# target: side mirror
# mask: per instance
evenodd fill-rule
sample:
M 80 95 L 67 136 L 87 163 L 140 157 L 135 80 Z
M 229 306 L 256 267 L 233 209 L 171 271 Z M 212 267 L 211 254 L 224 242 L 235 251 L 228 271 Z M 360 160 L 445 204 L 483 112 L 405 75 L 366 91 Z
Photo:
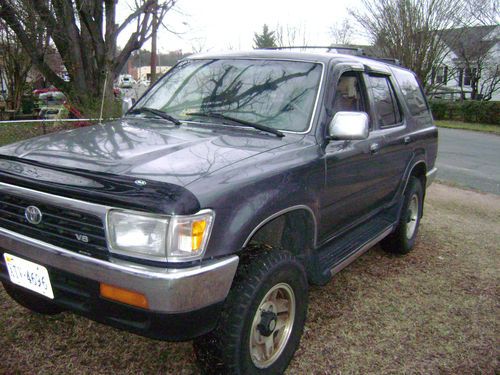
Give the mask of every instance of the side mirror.
M 328 127 L 328 139 L 349 140 L 359 140 L 368 138 L 369 120 L 367 113 L 363 112 L 353 112 L 341 111 L 336 113 Z

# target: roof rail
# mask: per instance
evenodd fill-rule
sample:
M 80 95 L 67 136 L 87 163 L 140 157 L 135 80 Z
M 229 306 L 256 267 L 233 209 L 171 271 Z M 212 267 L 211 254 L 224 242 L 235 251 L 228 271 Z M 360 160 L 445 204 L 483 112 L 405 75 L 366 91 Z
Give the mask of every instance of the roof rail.
M 331 45 L 329 46 L 286 46 L 272 47 L 258 48 L 265 50 L 276 50 L 309 49 L 324 49 L 328 52 L 336 52 L 339 50 L 356 52 L 356 55 L 363 55 L 364 53 L 363 49 L 358 47 L 354 47 L 337 45 Z
M 397 59 L 393 58 L 384 58 L 367 55 L 362 56 L 364 57 L 373 60 L 374 60 L 387 63 L 390 64 L 400 66 L 402 66 L 401 62 Z
M 343 53 L 366 58 L 395 65 L 402 66 L 401 62 L 397 59 L 393 58 L 384 58 L 368 55 L 363 48 L 359 47 L 340 45 L 332 45 L 328 46 L 287 46 L 271 47 L 259 48 L 265 50 L 288 50 L 301 49 L 299 50 L 308 49 L 321 49 L 326 50 L 325 52 Z

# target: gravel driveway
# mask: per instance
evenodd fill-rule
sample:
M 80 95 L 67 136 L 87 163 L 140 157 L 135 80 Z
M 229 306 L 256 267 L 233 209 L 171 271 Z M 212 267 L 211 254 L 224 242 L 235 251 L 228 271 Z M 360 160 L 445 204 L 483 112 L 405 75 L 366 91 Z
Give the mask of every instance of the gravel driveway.
M 419 238 L 415 251 L 404 257 L 388 255 L 377 246 L 335 277 L 325 288 L 312 287 L 306 330 L 299 349 L 288 370 L 288 374 L 388 374 L 414 373 L 437 374 L 495 374 L 500 370 L 497 364 L 500 310 L 498 301 L 500 222 L 500 196 L 480 193 L 434 184 L 429 191 Z M 18 306 L 7 298 L 0 286 L 0 373 L 129 374 L 198 374 L 190 343 L 167 343 L 150 340 L 122 332 L 66 313 L 56 317 L 37 316 Z

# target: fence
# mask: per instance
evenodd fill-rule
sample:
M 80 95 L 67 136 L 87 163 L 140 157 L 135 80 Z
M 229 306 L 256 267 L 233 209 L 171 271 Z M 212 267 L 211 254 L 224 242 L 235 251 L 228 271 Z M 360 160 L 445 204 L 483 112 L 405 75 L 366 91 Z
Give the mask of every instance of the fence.
M 41 120 L 18 120 L 0 121 L 0 146 L 35 137 L 55 132 L 87 126 L 98 123 L 99 119 L 57 119 L 53 120 L 47 119 Z

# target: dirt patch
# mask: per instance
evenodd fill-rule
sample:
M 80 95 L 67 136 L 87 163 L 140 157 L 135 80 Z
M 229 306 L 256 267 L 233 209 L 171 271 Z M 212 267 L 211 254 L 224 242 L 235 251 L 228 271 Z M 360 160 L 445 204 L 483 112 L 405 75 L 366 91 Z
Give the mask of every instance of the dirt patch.
M 323 288 L 312 288 L 306 329 L 299 349 L 287 372 L 291 374 L 324 374 L 339 373 L 388 374 L 397 373 L 424 374 L 494 374 L 497 366 L 500 309 L 498 280 L 500 229 L 500 196 L 478 193 L 435 184 L 428 191 L 425 212 L 416 249 L 404 258 L 387 254 L 377 246 L 335 277 L 333 281 Z M 108 373 L 137 374 L 142 373 L 197 374 L 191 343 L 167 343 L 150 340 L 116 330 L 67 313 L 54 317 L 41 317 L 31 313 L 12 302 L 0 287 L 0 373 Z

